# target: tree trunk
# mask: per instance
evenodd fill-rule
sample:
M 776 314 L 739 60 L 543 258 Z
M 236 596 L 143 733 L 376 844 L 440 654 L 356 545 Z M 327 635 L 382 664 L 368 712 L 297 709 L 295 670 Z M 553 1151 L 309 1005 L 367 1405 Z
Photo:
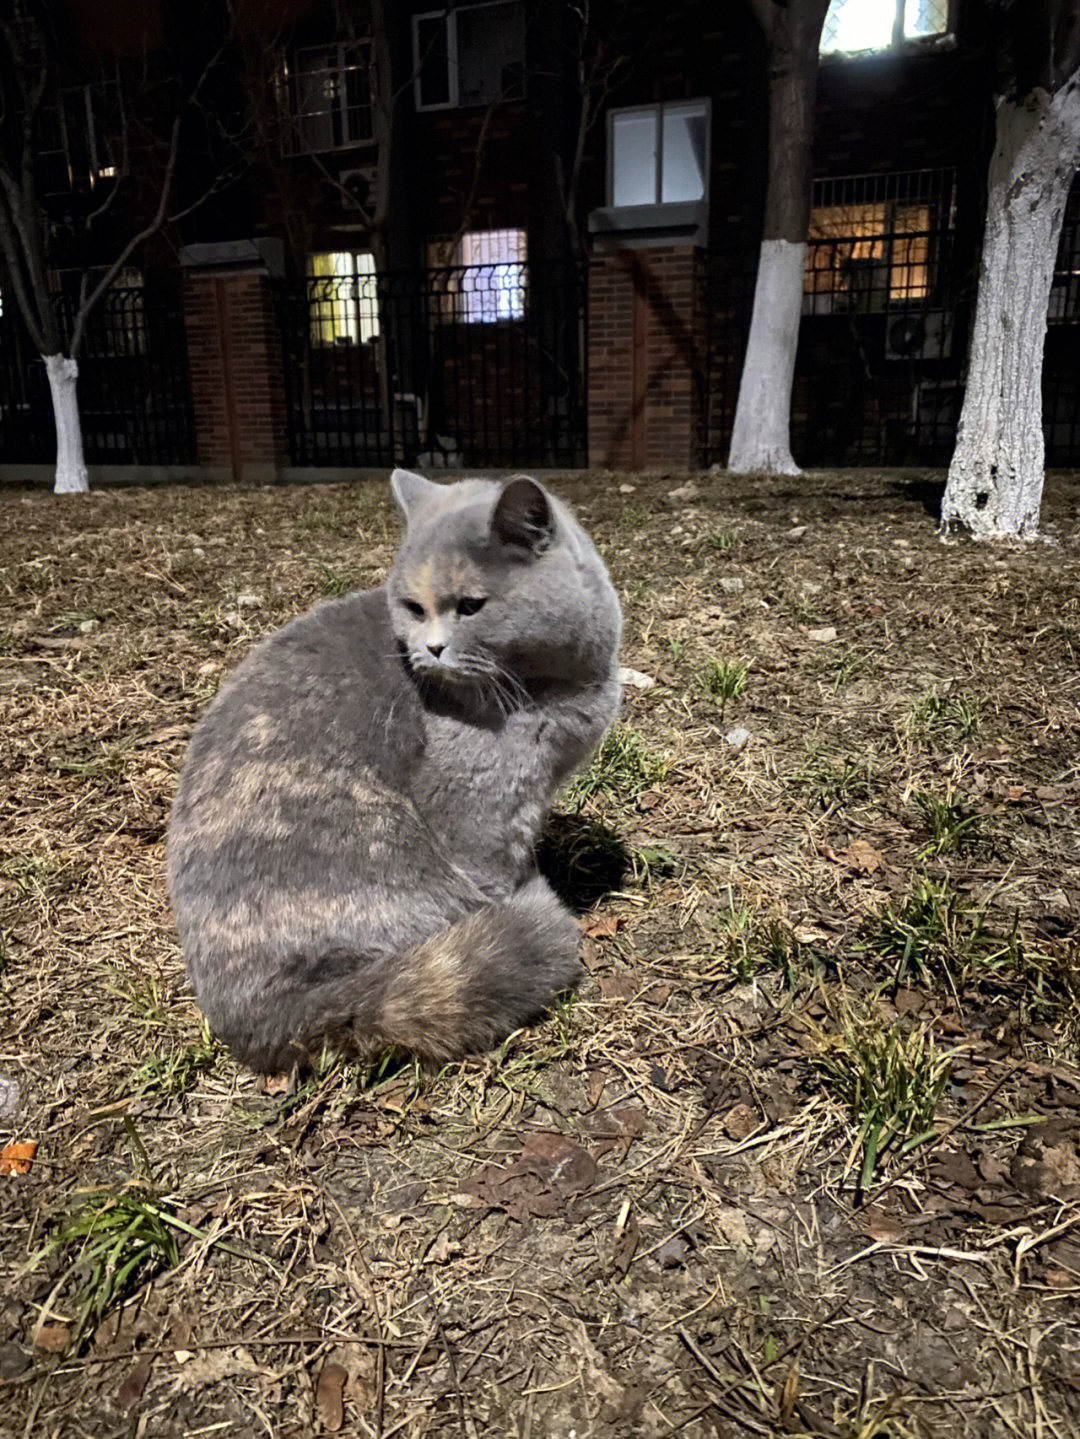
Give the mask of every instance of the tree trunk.
M 54 493 L 84 493 L 88 491 L 88 476 L 85 461 L 77 393 L 78 366 L 75 360 L 61 354 L 43 356 L 51 394 L 57 440 L 57 457 Z
M 828 0 L 793 0 L 786 6 L 758 2 L 753 6 L 765 30 L 768 47 L 769 161 L 763 232 L 748 345 L 741 378 L 728 465 L 733 472 L 799 473 L 790 450 L 790 407 L 796 347 L 802 307 L 803 279 L 810 210 L 810 171 L 819 44 Z
M 1033 538 L 1037 530 L 1044 474 L 1041 386 L 1048 304 L 1065 205 L 1080 157 L 1080 76 L 1076 75 L 1054 95 L 1038 88 L 1019 100 L 998 99 L 995 150 L 990 164 L 987 216 L 966 390 L 940 519 L 944 531 L 961 524 L 975 536 Z

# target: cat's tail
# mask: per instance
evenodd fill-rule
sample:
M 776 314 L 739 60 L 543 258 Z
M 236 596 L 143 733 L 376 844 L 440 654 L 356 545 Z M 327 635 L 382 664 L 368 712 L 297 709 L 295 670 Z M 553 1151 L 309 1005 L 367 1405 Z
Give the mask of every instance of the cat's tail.
M 345 1037 L 356 1052 L 395 1049 L 437 1062 L 489 1047 L 516 1028 L 538 1016 L 558 993 L 575 983 L 581 974 L 577 955 L 579 934 L 573 918 L 542 878 L 533 877 L 505 901 L 484 906 L 367 974 L 367 997 Z

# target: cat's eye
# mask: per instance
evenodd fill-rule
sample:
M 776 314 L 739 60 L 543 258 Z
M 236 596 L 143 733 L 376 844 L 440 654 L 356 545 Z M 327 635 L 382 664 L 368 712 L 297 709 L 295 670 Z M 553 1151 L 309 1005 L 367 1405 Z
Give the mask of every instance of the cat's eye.
M 407 599 L 403 599 L 402 604 L 408 613 L 417 618 L 424 619 L 425 613 L 423 605 L 413 600 Z
M 458 600 L 456 608 L 459 616 L 467 617 L 476 614 L 486 603 L 488 597 L 463 597 Z

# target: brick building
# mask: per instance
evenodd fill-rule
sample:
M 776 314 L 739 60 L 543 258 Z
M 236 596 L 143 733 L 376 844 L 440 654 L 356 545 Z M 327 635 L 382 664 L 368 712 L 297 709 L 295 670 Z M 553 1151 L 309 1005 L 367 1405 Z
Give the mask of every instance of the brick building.
M 200 204 L 143 259 L 116 307 L 134 313 L 125 348 L 140 351 L 146 373 L 110 389 L 108 374 L 138 371 L 139 354 L 112 354 L 103 338 L 100 377 L 85 363 L 90 459 L 207 466 L 214 474 L 277 475 L 295 467 L 347 468 L 399 459 L 427 466 L 569 465 L 688 467 L 724 461 L 748 322 L 765 181 L 765 53 L 748 5 L 676 0 L 661 12 L 647 0 L 602 0 L 584 10 L 563 0 L 477 0 L 433 9 L 425 0 L 243 0 L 222 90 L 247 146 L 246 161 L 223 192 Z M 811 240 L 794 396 L 792 443 L 804 463 L 940 463 L 949 457 L 973 299 L 991 133 L 993 57 L 986 52 L 983 0 L 834 0 L 823 39 L 814 159 Z M 1044 387 L 1049 462 L 1080 462 L 1080 205 L 1074 191 L 1058 261 Z M 0 346 L 0 460 L 48 460 L 49 422 L 34 410 L 33 357 L 15 356 L 17 319 L 5 305 Z M 185 394 L 150 371 L 155 357 L 184 355 Z M 211 134 L 184 157 L 194 175 L 225 142 Z M 138 391 L 139 417 L 126 418 L 116 393 Z M 170 0 L 151 30 L 160 47 L 169 35 Z M 104 0 L 78 0 L 81 10 L 125 13 Z M 169 408 L 169 423 L 147 428 L 154 405 Z

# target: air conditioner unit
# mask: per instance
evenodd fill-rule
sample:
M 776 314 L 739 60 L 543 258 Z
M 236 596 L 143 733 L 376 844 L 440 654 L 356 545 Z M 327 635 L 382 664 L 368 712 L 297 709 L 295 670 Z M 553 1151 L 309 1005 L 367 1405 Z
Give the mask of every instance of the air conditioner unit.
M 375 182 L 378 167 L 374 164 L 341 170 L 339 176 L 340 184 L 347 189 L 352 190 L 369 189 Z
M 934 310 L 907 314 L 892 314 L 887 322 L 884 358 L 894 360 L 916 360 L 945 358 L 952 353 L 952 316 L 943 311 Z

